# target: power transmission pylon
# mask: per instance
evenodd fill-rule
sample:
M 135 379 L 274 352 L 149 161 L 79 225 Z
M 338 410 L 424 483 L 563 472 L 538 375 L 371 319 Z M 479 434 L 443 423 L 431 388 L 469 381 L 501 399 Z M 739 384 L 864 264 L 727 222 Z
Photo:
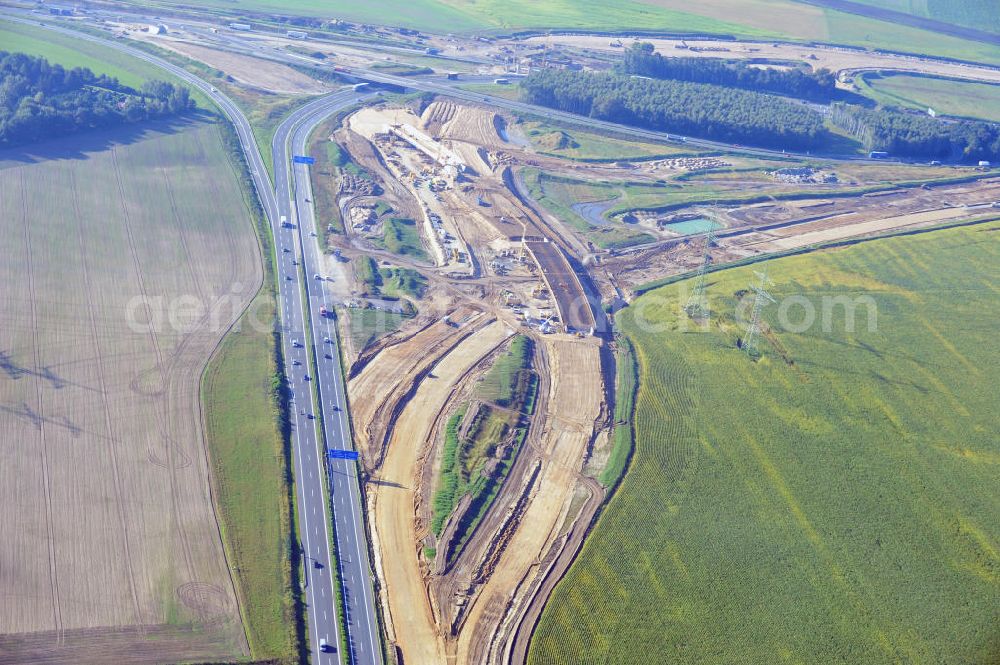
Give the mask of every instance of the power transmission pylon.
M 763 307 L 767 301 L 776 302 L 774 298 L 766 291 L 766 287 L 769 280 L 765 271 L 762 272 L 754 271 L 759 279 L 759 286 L 750 285 L 750 289 L 754 291 L 755 295 L 750 321 L 742 346 L 744 351 L 752 358 L 758 357 L 756 346 L 757 338 L 760 332 L 760 315 Z
M 705 243 L 702 262 L 697 273 L 694 283 L 694 289 L 685 306 L 685 312 L 692 318 L 708 319 L 710 313 L 706 296 L 706 281 L 707 269 L 711 261 L 711 248 L 714 242 L 716 229 L 714 223 L 705 237 Z

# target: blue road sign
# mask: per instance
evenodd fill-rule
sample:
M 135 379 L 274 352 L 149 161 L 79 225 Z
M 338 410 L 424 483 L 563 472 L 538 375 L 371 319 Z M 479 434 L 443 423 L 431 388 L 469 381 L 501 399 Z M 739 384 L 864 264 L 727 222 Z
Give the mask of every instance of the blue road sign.
M 295 155 L 293 157 L 293 162 L 299 164 L 305 164 L 310 165 L 315 163 L 315 158 L 309 156 Z
M 328 458 L 333 459 L 358 460 L 358 452 L 353 450 L 331 449 L 327 449 Z

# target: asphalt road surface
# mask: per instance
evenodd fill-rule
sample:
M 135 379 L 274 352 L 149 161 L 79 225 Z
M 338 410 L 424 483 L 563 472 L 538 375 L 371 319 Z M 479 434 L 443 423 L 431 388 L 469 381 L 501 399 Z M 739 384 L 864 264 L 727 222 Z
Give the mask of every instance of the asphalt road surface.
M 295 228 L 281 230 L 278 269 L 290 275 L 303 274 L 309 307 L 307 314 L 315 343 L 315 370 L 311 380 L 317 386 L 325 443 L 330 449 L 353 450 L 333 304 L 325 289 L 326 277 L 316 224 L 308 166 L 292 163 L 292 155 L 305 155 L 308 136 L 318 124 L 340 109 L 359 103 L 370 94 L 359 94 L 348 89 L 319 99 L 297 110 L 278 127 L 273 144 L 274 170 L 279 210 Z M 329 496 L 333 509 L 334 535 L 343 594 L 348 647 L 345 662 L 360 665 L 380 665 L 382 660 L 360 490 L 357 462 L 343 459 L 328 459 Z M 322 510 L 322 500 L 313 496 L 307 479 L 302 485 L 309 494 L 306 510 Z M 297 281 L 285 279 L 290 288 L 298 288 Z M 328 316 L 321 315 L 321 308 L 327 308 Z

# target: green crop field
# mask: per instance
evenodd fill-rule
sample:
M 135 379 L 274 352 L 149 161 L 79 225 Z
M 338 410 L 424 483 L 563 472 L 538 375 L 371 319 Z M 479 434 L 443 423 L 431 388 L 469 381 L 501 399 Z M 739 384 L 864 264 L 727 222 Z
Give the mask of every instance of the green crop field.
M 897 74 L 867 74 L 856 79 L 863 92 L 881 104 L 925 110 L 930 107 L 939 114 L 973 118 L 1000 122 L 1000 85 L 932 77 Z
M 1000 33 L 1000 13 L 992 0 L 853 0 L 856 2 L 874 7 L 911 14 L 919 17 L 932 19 L 961 26 Z
M 1000 221 L 879 240 L 756 264 L 775 282 L 768 289 L 781 305 L 768 305 L 761 316 L 769 329 L 760 341 L 761 358 L 754 363 L 735 344 L 743 329 L 735 315 L 754 273 L 748 266 L 710 274 L 708 290 L 713 317 L 705 331 L 682 313 L 687 282 L 648 292 L 617 316 L 622 331 L 633 340 L 640 366 L 635 458 L 566 578 L 558 586 L 534 635 L 529 658 L 531 665 L 609 663 L 987 663 L 996 661 L 1000 558 L 1000 393 L 996 389 L 1000 358 L 994 341 L 1000 310 Z M 877 316 L 862 301 L 851 333 L 843 305 L 824 318 L 824 297 L 872 298 Z M 800 326 L 810 305 L 818 318 L 811 327 Z
M 86 67 L 98 74 L 106 74 L 117 78 L 126 85 L 137 88 L 148 79 L 166 79 L 170 76 L 161 69 L 130 56 L 99 45 L 38 27 L 20 24 L 0 19 L 0 50 L 25 53 L 46 58 L 51 62 L 67 68 Z

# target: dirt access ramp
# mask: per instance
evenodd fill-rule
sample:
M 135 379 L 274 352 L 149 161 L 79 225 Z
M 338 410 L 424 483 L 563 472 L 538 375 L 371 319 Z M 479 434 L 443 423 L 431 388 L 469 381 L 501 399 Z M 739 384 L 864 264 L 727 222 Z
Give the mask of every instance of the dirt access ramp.
M 416 485 L 422 458 L 429 449 L 438 415 L 448 402 L 454 390 L 471 369 L 514 333 L 503 322 L 495 321 L 470 335 L 443 357 L 419 383 L 393 428 L 383 465 L 369 486 L 369 511 L 371 515 L 376 567 L 382 580 L 382 601 L 387 604 L 387 629 L 391 640 L 400 647 L 407 665 L 439 665 L 445 662 L 445 647 L 431 608 L 418 558 L 419 541 L 415 529 L 416 507 Z
M 398 405 L 412 392 L 413 387 L 440 357 L 487 322 L 482 313 L 463 307 L 451 313 L 447 320 L 442 318 L 419 330 L 407 338 L 385 348 L 372 358 L 348 384 L 348 392 L 356 434 L 356 444 L 368 468 L 374 468 L 379 465 L 384 454 L 383 446 L 392 423 L 398 416 Z
M 518 528 L 499 560 L 492 575 L 474 600 L 450 654 L 455 663 L 496 663 L 503 646 L 497 635 L 511 629 L 505 619 L 515 617 L 530 598 L 526 592 L 535 576 L 542 572 L 540 564 L 543 556 L 557 537 L 581 477 L 584 460 L 602 409 L 604 396 L 599 345 L 593 340 L 580 341 L 549 338 L 539 342 L 546 345 L 552 378 L 540 453 L 542 460 L 540 474 Z

